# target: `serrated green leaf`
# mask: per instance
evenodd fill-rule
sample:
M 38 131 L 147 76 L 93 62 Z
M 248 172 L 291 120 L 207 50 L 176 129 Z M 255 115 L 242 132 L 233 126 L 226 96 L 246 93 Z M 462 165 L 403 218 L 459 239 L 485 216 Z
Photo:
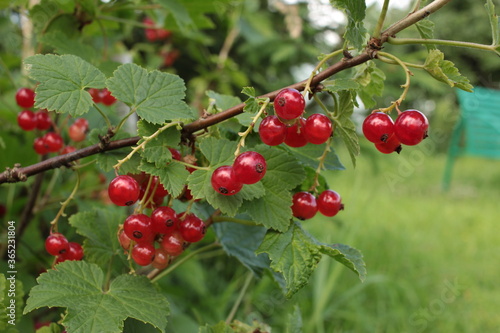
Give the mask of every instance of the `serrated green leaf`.
M 6 272 L 6 274 L 0 273 L 0 331 L 7 333 L 15 333 L 19 332 L 16 327 L 21 318 L 22 309 L 24 304 L 24 294 L 23 285 L 16 274 Z
M 487 0 L 485 5 L 487 12 L 488 10 L 488 15 L 491 27 L 492 35 L 492 45 L 499 45 L 500 43 L 500 25 L 498 17 L 495 10 L 495 6 L 492 0 Z
M 67 308 L 67 315 L 62 322 L 69 331 L 75 333 L 101 333 L 105 332 L 114 333 L 122 332 L 125 319 L 129 317 L 151 324 L 161 331 L 165 332 L 169 307 L 167 299 L 160 293 L 156 289 L 146 277 L 126 274 L 119 276 L 110 283 L 109 288 L 105 287 L 105 276 L 103 272 L 97 265 L 88 263 L 84 261 L 67 261 L 57 265 L 55 269 L 42 274 L 37 280 L 38 285 L 32 288 L 24 310 L 24 314 L 41 307 L 62 307 Z
M 366 272 L 363 260 L 359 251 L 348 246 L 340 244 L 328 245 L 319 242 L 304 230 L 298 222 L 294 222 L 286 232 L 280 233 L 270 229 L 256 253 L 268 253 L 271 260 L 271 266 L 275 271 L 283 274 L 286 284 L 286 297 L 290 297 L 307 284 L 310 277 L 324 253 L 356 272 L 361 280 L 365 279 Z
M 180 131 L 174 126 L 164 130 L 146 144 L 144 150 L 141 151 L 141 156 L 147 160 L 147 162 L 153 163 L 160 168 L 172 161 L 172 155 L 168 147 L 173 147 L 177 146 L 180 140 Z M 138 123 L 138 134 L 142 137 L 149 137 L 158 131 L 163 126 L 149 123 L 144 120 L 140 120 Z M 138 143 L 139 144 L 143 143 L 143 139 L 141 139 Z
M 241 103 L 241 102 L 240 98 L 230 95 L 225 95 L 217 93 L 213 91 L 207 91 L 206 94 L 209 98 L 213 100 L 218 109 L 223 110 L 225 110 L 237 105 Z
M 433 39 L 434 37 L 434 31 L 435 23 L 427 19 L 417 22 L 415 25 L 422 39 Z M 432 44 L 425 44 L 426 48 L 430 50 L 436 49 L 436 46 Z
M 356 90 L 360 88 L 360 84 L 353 79 L 349 79 L 342 78 L 338 79 L 337 79 L 325 81 L 323 83 L 324 88 L 322 89 L 332 92 L 337 92 L 343 90 Z
M 229 256 L 233 256 L 257 276 L 262 276 L 264 270 L 269 268 L 269 258 L 264 254 L 255 255 L 255 252 L 265 236 L 267 230 L 265 227 L 255 226 L 249 226 L 228 222 L 223 222 L 221 223 L 214 223 L 213 227 L 218 239 L 224 250 Z
M 294 305 L 294 309 L 293 313 L 289 314 L 288 317 L 287 332 L 285 333 L 303 333 L 303 329 L 302 314 L 300 308 L 298 304 Z
M 366 35 L 367 31 L 364 26 L 363 22 L 365 18 L 366 10 L 366 5 L 365 0 L 330 0 L 333 6 L 339 9 L 344 11 L 347 17 L 348 21 L 344 37 L 348 42 L 349 44 L 353 46 L 357 49 L 361 49 L 364 45 L 366 40 Z
M 160 182 L 169 193 L 171 195 L 175 197 L 179 196 L 183 190 L 187 180 L 190 171 L 187 171 L 185 166 L 175 162 L 175 161 L 161 167 L 156 166 L 154 163 L 150 163 L 143 161 L 142 162 L 139 167 L 139 171 L 140 170 L 155 176 L 159 176 Z
M 367 65 L 360 66 L 360 71 L 356 75 L 355 80 L 361 85 L 361 89 L 358 90 L 358 94 L 366 108 L 372 108 L 376 102 L 373 96 L 381 96 L 384 90 L 384 82 L 386 77 L 384 72 L 375 66 L 373 62 L 371 62 Z
M 251 87 L 244 87 L 241 92 L 243 94 L 248 96 L 249 97 L 256 97 L 256 93 L 255 88 Z
M 80 57 L 86 61 L 91 62 L 96 59 L 98 55 L 95 49 L 79 40 L 68 38 L 68 36 L 61 31 L 52 31 L 52 32 L 39 36 L 39 42 L 52 46 L 58 54 L 71 54 Z
M 235 142 L 224 139 L 219 139 L 208 137 L 200 142 L 200 145 L 199 145 L 201 153 L 209 160 L 212 167 L 217 167 L 223 165 L 231 165 L 235 157 L 234 153 L 237 147 L 237 143 Z
M 155 327 L 151 325 L 129 317 L 125 320 L 123 333 L 158 333 L 158 331 Z
M 185 96 L 185 85 L 183 80 L 179 76 L 154 70 L 150 72 L 136 64 L 128 63 L 118 67 L 113 76 L 106 81 L 106 83 L 113 96 L 130 106 L 132 110 L 136 111 L 138 116 L 151 123 L 156 124 L 161 124 L 168 121 L 181 120 L 191 120 L 195 117 L 191 109 L 183 100 Z
M 360 152 L 359 139 L 357 134 L 355 125 L 351 118 L 354 109 L 352 92 L 346 91 L 341 91 L 339 94 L 338 103 L 334 120 L 335 124 L 335 133 L 339 134 L 347 148 L 354 168 L 356 165 L 356 158 Z
M 319 174 L 316 173 L 316 169 L 314 169 L 310 167 L 305 167 L 306 175 L 306 176 L 305 180 L 301 183 L 299 187 L 296 191 L 308 191 L 314 186 L 316 186 L 316 189 L 318 193 L 320 193 L 328 189 L 329 189 L 328 185 L 325 178 L 321 173 Z
M 439 50 L 435 49 L 430 51 L 424 65 L 424 69 L 433 77 L 437 80 L 447 84 L 451 87 L 456 87 L 469 92 L 473 92 L 473 87 L 465 76 L 461 75 L 459 71 L 455 66 L 453 62 L 444 59 L 444 54 Z
M 96 264 L 106 270 L 112 257 L 122 252 L 117 237 L 117 232 L 119 224 L 123 223 L 126 217 L 124 210 L 112 209 L 106 209 L 96 208 L 91 211 L 85 211 L 74 214 L 69 217 L 69 223 L 76 229 L 77 233 L 85 237 L 84 246 L 85 261 Z
M 35 333 L 60 333 L 62 330 L 60 326 L 58 324 L 54 323 L 50 323 L 50 325 L 48 326 L 44 326 L 38 329 L 37 329 Z
M 158 3 L 170 12 L 172 13 L 172 16 L 180 29 L 183 30 L 190 30 L 195 27 L 194 23 L 189 14 L 185 6 L 176 0 L 158 0 Z
M 39 83 L 36 89 L 35 107 L 61 113 L 68 113 L 75 118 L 87 112 L 93 103 L 90 94 L 84 89 L 89 87 L 98 88 L 104 88 L 105 78 L 104 74 L 95 67 L 77 56 L 71 55 L 57 55 L 47 54 L 45 55 L 37 55 L 26 58 L 24 61 L 28 71 L 28 75 Z
M 223 321 L 222 321 L 214 325 L 211 325 L 207 324 L 203 327 L 200 327 L 199 332 L 200 333 L 235 333 L 235 331 L 228 325 Z
M 325 148 L 325 144 L 320 145 L 307 145 L 303 147 L 297 148 L 287 147 L 285 148 L 292 153 L 301 163 L 314 169 L 318 168 L 319 159 L 322 155 Z M 345 168 L 339 159 L 337 155 L 332 147 L 330 147 L 331 150 L 328 154 L 324 161 L 324 166 L 326 170 L 344 170 Z

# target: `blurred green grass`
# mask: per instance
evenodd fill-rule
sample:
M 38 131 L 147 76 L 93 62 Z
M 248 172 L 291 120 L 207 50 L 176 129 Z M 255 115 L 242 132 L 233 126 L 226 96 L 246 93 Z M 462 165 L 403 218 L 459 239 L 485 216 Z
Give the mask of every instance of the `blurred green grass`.
M 324 242 L 348 244 L 363 251 L 369 277 L 361 284 L 353 273 L 331 260 L 324 258 L 305 290 L 298 295 L 303 315 L 304 332 L 498 332 L 500 328 L 500 292 L 498 270 L 500 259 L 500 236 L 498 232 L 500 188 L 500 161 L 461 156 L 455 163 L 450 191 L 442 192 L 441 185 L 446 156 L 433 154 L 432 146 L 404 147 L 400 156 L 379 154 L 372 145 L 364 144 L 355 170 L 346 162 L 346 171 L 325 172 L 331 188 L 340 192 L 346 209 L 334 218 L 317 217 L 302 224 L 314 235 Z M 349 161 L 341 150 L 342 161 Z

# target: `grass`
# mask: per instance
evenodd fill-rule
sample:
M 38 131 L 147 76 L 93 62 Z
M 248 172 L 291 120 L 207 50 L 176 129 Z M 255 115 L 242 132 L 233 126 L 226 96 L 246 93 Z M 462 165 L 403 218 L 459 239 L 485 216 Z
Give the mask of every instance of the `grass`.
M 342 194 L 346 209 L 333 219 L 319 218 L 303 223 L 308 230 L 322 241 L 346 243 L 361 250 L 367 263 L 368 277 L 364 283 L 360 283 L 351 272 L 332 260 L 324 259 L 313 276 L 307 289 L 299 295 L 303 316 L 304 332 L 386 332 L 497 332 L 500 322 L 497 311 L 500 306 L 497 265 L 500 260 L 500 235 L 497 231 L 500 191 L 500 162 L 478 158 L 462 157 L 456 161 L 450 190 L 446 192 L 440 190 L 446 156 L 433 154 L 430 147 L 405 147 L 400 156 L 376 154 L 373 146 L 365 145 L 356 169 L 346 163 L 347 171 L 326 173 L 331 188 Z

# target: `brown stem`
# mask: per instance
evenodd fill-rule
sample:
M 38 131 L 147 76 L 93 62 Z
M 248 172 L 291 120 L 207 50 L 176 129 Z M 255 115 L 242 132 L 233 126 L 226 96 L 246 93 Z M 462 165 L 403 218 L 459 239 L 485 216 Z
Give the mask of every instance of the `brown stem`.
M 397 22 L 381 33 L 381 39 L 372 38 L 364 52 L 352 58 L 345 58 L 336 63 L 314 76 L 311 82 L 312 87 L 317 86 L 320 82 L 341 71 L 362 64 L 376 57 L 376 53 L 387 40 L 390 37 L 414 24 L 440 9 L 453 0 L 435 0 L 426 6 L 414 12 Z M 48 170 L 67 165 L 72 161 L 99 153 L 133 145 L 138 142 L 139 136 L 125 139 L 113 141 L 106 145 L 96 144 L 65 155 L 54 157 L 45 161 L 26 167 L 19 167 L 9 168 L 0 175 L 0 184 L 7 182 L 12 182 L 25 181 L 27 177 Z M 244 102 L 224 111 L 205 118 L 201 118 L 183 126 L 182 133 L 182 137 L 184 141 L 189 141 L 194 132 L 204 129 L 235 116 L 243 112 Z M 304 89 L 307 79 L 283 88 L 293 88 L 301 91 Z M 272 101 L 281 89 L 259 96 L 263 98 L 268 98 Z

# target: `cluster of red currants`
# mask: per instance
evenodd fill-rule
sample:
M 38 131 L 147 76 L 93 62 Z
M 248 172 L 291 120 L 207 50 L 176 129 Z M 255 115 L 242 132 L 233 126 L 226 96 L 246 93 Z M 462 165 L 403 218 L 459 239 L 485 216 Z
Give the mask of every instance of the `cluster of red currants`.
M 150 216 L 143 214 L 134 214 L 129 216 L 124 222 L 123 227 L 118 236 L 121 246 L 127 251 L 131 250 L 130 256 L 138 265 L 145 266 L 151 264 L 158 269 L 163 269 L 168 265 L 171 257 L 175 257 L 181 254 L 189 243 L 194 243 L 202 240 L 206 232 L 206 226 L 203 220 L 191 213 L 186 214 L 185 212 L 178 215 L 172 208 L 166 206 L 162 206 L 155 209 Z M 159 248 L 155 248 L 155 241 L 159 244 Z
M 278 93 L 274 101 L 275 115 L 269 115 L 264 118 L 259 126 L 259 134 L 262 142 L 270 146 L 275 146 L 284 143 L 291 147 L 300 147 L 304 146 L 308 143 L 317 144 L 321 144 L 327 141 L 332 134 L 332 125 L 331 121 L 326 115 L 318 113 L 311 115 L 306 119 L 302 116 L 305 110 L 305 100 L 303 96 L 299 91 L 289 88 L 285 88 Z
M 387 154 L 394 152 L 399 153 L 402 149 L 401 144 L 412 146 L 419 143 L 429 135 L 427 135 L 429 124 L 427 118 L 423 113 L 417 110 L 407 110 L 399 113 L 395 123 L 388 114 L 381 112 L 375 112 L 369 115 L 364 121 L 362 127 L 363 133 L 368 140 L 374 143 L 376 148 L 381 152 Z
M 84 255 L 83 247 L 78 243 L 74 242 L 69 242 L 63 234 L 59 233 L 52 233 L 45 239 L 45 247 L 47 252 L 52 255 L 56 257 L 56 264 L 68 260 L 73 260 L 78 261 L 82 259 Z
M 144 30 L 146 38 L 148 41 L 152 42 L 164 40 L 170 37 L 171 35 L 171 31 L 166 29 L 160 28 L 153 28 L 155 26 L 155 22 L 150 18 L 149 17 L 145 17 L 142 22 L 144 25 L 152 27 L 152 28 L 145 28 Z
M 112 105 L 116 102 L 116 97 L 112 96 L 110 91 L 106 88 L 102 89 L 91 88 L 87 91 L 91 96 L 94 103 L 96 104 L 101 103 L 107 106 L 111 106 Z
M 344 209 L 344 205 L 342 204 L 340 195 L 336 192 L 332 190 L 325 190 L 317 198 L 311 193 L 304 191 L 295 193 L 292 199 L 292 210 L 293 216 L 302 220 L 310 219 L 315 216 L 318 210 L 325 216 L 332 217 L 336 215 L 339 211 Z
M 244 184 L 254 184 L 261 180 L 265 175 L 267 168 L 267 164 L 265 158 L 259 153 L 252 151 L 248 151 L 238 155 L 232 165 L 226 165 L 218 167 L 213 173 L 211 177 L 211 184 L 215 191 L 226 196 L 237 194 L 242 188 Z

